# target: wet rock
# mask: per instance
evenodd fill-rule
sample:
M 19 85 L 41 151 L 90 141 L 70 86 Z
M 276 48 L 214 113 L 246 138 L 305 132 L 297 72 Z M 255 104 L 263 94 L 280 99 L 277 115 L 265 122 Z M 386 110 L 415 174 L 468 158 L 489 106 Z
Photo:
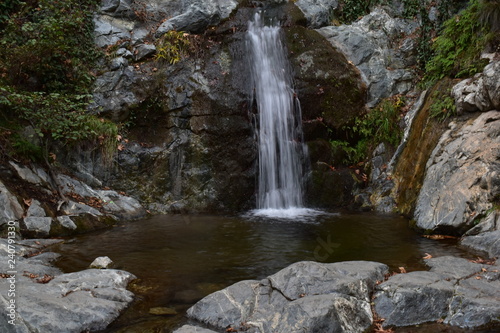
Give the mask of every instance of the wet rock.
M 306 327 L 306 331 L 339 332 L 362 332 L 370 326 L 373 320 L 369 303 L 369 296 L 377 280 L 382 279 L 387 270 L 387 266 L 375 262 L 344 262 L 332 264 L 323 264 L 312 262 L 298 262 L 261 281 L 241 281 L 223 290 L 214 293 L 204 298 L 188 310 L 188 317 L 220 329 L 231 327 L 235 329 L 244 328 L 249 332 L 271 331 L 276 332 L 300 332 Z
M 332 26 L 325 27 L 317 30 L 333 45 L 343 52 L 363 74 L 363 78 L 368 86 L 368 106 L 373 107 L 383 98 L 398 94 L 405 94 L 413 88 L 412 80 L 416 77 L 410 68 L 414 65 L 416 60 L 415 55 L 416 43 L 411 36 L 419 26 L 415 21 L 391 17 L 383 8 L 376 8 L 369 14 L 350 25 Z M 390 46 L 392 45 L 404 45 L 400 48 Z M 409 37 L 401 38 L 402 34 Z
M 99 257 L 94 260 L 90 265 L 89 267 L 91 268 L 104 269 L 109 268 L 114 264 L 112 260 L 108 257 L 106 256 L 102 256 L 104 257 Z
M 314 28 L 319 28 L 331 24 L 331 22 L 334 10 L 338 7 L 338 0 L 323 0 L 319 1 L 313 0 L 299 0 L 295 2 L 295 3 L 304 14 L 307 20 L 309 27 Z
M 450 128 L 441 138 L 427 163 L 425 178 L 417 202 L 414 217 L 418 227 L 427 230 L 442 230 L 461 234 L 472 227 L 476 218 L 487 215 L 487 211 L 493 207 L 492 198 L 500 196 L 500 184 L 499 180 L 500 166 L 499 155 L 500 149 L 500 111 L 491 111 L 482 114 L 462 126 L 452 123 Z

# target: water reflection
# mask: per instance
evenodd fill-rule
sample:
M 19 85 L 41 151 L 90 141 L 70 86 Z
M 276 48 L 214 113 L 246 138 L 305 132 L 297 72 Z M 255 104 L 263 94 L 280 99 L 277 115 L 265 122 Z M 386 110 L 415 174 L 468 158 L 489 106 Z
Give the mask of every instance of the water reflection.
M 407 271 L 425 269 L 422 258 L 427 253 L 437 256 L 449 255 L 466 256 L 456 245 L 454 240 L 434 241 L 421 237 L 408 228 L 408 221 L 396 215 L 362 214 L 335 214 L 325 213 L 313 219 L 299 220 L 194 215 L 186 216 L 179 215 L 157 216 L 149 219 L 118 225 L 111 229 L 77 237 L 59 246 L 58 251 L 64 255 L 57 265 L 66 272 L 84 269 L 98 256 L 109 256 L 116 264 L 116 268 L 123 269 L 134 274 L 141 280 L 133 286 L 138 299 L 131 307 L 108 331 L 138 332 L 147 327 L 160 327 L 167 332 L 184 321 L 185 310 L 195 302 L 209 293 L 244 279 L 261 279 L 297 261 L 310 260 L 325 262 L 335 262 L 347 260 L 371 260 L 386 263 L 392 270 L 399 271 L 397 267 L 405 267 Z M 159 318 L 148 314 L 149 308 L 158 306 L 175 308 L 179 313 L 177 317 Z

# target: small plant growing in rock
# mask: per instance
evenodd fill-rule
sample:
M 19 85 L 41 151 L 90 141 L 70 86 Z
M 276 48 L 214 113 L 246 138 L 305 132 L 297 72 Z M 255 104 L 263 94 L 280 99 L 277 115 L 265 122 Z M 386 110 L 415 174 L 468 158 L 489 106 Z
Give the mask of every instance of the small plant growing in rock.
M 171 30 L 166 33 L 160 38 L 156 44 L 157 51 L 155 55 L 155 60 L 169 63 L 174 64 L 180 61 L 186 56 L 189 49 L 191 43 L 187 37 L 190 35 L 181 31 L 177 31 Z

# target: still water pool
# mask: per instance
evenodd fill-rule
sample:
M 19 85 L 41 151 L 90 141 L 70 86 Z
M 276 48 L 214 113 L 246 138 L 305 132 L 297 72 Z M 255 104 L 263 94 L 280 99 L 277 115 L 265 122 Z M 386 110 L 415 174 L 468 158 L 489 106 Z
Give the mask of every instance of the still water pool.
M 456 240 L 450 239 L 438 241 L 424 238 L 408 228 L 408 220 L 397 215 L 335 212 L 315 214 L 294 219 L 284 219 L 249 216 L 165 215 L 137 221 L 118 224 L 112 228 L 72 238 L 61 244 L 55 250 L 63 255 L 57 264 L 65 273 L 85 269 L 97 256 L 109 256 L 115 263 L 115 268 L 126 270 L 140 278 L 129 287 L 137 296 L 133 304 L 106 332 L 169 332 L 186 322 L 185 311 L 198 300 L 210 293 L 244 279 L 261 279 L 297 261 L 312 260 L 323 262 L 334 262 L 350 260 L 371 260 L 385 263 L 395 272 L 402 266 L 408 271 L 426 269 L 422 259 L 427 254 L 434 256 L 452 255 L 464 257 L 473 256 L 457 246 Z M 149 315 L 149 310 L 155 307 L 166 307 L 176 311 L 177 315 L 161 316 Z

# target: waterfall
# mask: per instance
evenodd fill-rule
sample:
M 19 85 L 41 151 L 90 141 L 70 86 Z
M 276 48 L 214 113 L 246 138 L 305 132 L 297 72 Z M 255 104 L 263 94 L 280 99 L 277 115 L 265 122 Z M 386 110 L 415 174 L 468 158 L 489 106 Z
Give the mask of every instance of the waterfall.
M 299 104 L 293 90 L 290 68 L 280 36 L 280 26 L 265 26 L 260 13 L 256 13 L 253 21 L 249 21 L 248 32 L 248 43 L 255 100 L 258 112 L 258 148 L 259 168 L 257 209 L 266 210 L 282 210 L 303 207 L 303 196 L 302 181 L 304 177 L 302 163 L 305 152 L 301 123 L 301 113 Z

